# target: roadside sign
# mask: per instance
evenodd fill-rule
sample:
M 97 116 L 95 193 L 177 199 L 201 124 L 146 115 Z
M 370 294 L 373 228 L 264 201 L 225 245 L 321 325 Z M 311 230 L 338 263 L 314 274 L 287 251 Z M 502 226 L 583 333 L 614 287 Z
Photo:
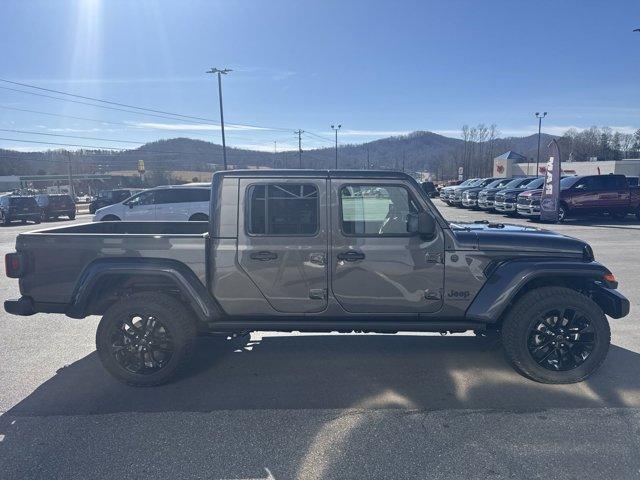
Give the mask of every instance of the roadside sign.
M 145 167 L 144 160 L 140 159 L 139 161 L 138 159 L 138 165 L 137 169 L 140 174 L 144 174 L 145 172 Z

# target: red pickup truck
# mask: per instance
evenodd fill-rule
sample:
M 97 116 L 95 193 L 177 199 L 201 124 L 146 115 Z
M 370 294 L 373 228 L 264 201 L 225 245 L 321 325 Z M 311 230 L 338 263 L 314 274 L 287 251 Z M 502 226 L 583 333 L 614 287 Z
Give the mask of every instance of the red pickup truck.
M 626 175 L 609 175 L 575 176 L 562 178 L 561 183 L 559 214 L 559 221 L 563 221 L 565 218 L 607 213 L 613 217 L 621 219 L 626 217 L 630 213 L 634 213 L 640 221 L 640 188 L 636 186 L 629 186 Z M 518 214 L 528 217 L 540 217 L 540 200 L 542 189 L 524 191 L 518 195 L 517 206 Z

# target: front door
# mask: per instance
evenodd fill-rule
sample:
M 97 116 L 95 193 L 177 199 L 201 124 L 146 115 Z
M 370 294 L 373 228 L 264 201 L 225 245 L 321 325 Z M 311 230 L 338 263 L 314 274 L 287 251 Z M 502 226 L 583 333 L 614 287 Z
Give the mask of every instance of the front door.
M 332 246 L 330 260 L 332 271 L 332 293 L 346 311 L 361 313 L 428 313 L 438 311 L 442 305 L 442 290 L 444 286 L 444 238 L 440 227 L 434 239 L 425 239 L 407 232 L 407 216 L 430 208 L 417 190 L 410 188 L 403 181 L 387 181 L 380 183 L 331 179 L 332 216 Z
M 126 202 L 124 203 L 123 216 L 124 216 L 123 220 L 130 221 L 155 221 L 155 206 L 154 201 L 155 191 L 146 191 L 134 196 Z
M 263 179 L 240 179 L 240 191 L 247 193 L 240 200 L 240 210 L 238 230 L 238 263 L 275 310 L 285 313 L 303 313 L 320 312 L 327 307 L 327 230 L 326 179 L 302 178 L 270 181 Z

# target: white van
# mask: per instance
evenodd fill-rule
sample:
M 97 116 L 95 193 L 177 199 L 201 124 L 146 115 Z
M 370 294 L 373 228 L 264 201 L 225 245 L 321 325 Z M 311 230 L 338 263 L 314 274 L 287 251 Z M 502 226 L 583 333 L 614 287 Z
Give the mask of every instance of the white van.
M 141 192 L 121 202 L 101 208 L 94 213 L 93 221 L 208 221 L 211 188 L 209 183 L 193 184 L 158 187 Z

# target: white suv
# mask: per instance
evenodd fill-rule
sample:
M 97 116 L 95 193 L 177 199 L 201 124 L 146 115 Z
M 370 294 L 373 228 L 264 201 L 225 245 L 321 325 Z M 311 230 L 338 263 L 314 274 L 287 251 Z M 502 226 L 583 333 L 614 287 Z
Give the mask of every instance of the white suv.
M 210 193 L 211 193 L 210 184 L 187 184 L 189 185 L 166 186 L 158 187 L 144 191 L 130 197 L 122 202 L 107 206 L 96 211 L 92 221 L 207 221 L 209 217 Z

